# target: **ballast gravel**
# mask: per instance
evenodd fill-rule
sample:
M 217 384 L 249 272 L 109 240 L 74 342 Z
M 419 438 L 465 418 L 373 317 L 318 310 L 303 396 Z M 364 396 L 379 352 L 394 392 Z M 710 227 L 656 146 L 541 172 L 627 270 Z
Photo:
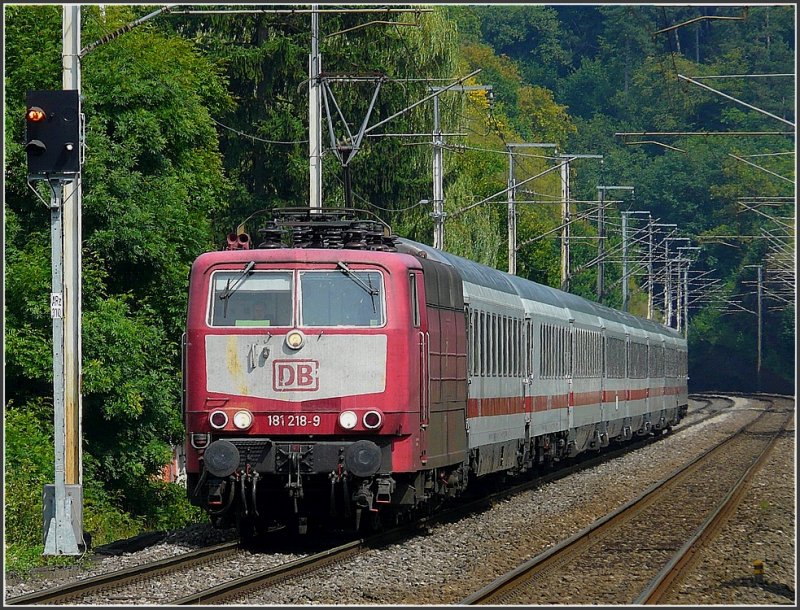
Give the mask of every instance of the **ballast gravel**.
M 717 416 L 690 428 L 686 425 L 705 414 L 705 402 L 690 400 L 690 411 L 682 424 L 661 441 L 601 465 L 498 503 L 482 513 L 455 522 L 431 526 L 426 535 L 385 548 L 369 550 L 345 564 L 336 565 L 294 581 L 235 601 L 242 605 L 410 605 L 456 604 L 522 562 L 548 549 L 613 510 L 755 417 L 765 403 L 734 396 L 733 405 L 722 407 Z M 671 604 L 795 604 L 795 433 L 790 434 L 780 441 L 736 513 L 719 534 L 707 558 L 698 565 L 697 578 L 684 584 Z M 72 569 L 37 570 L 21 579 L 7 574 L 5 590 L 6 598 L 174 555 L 235 538 L 235 532 L 198 525 L 170 533 L 162 542 L 134 553 L 86 561 Z M 159 580 L 105 594 L 81 603 L 120 605 L 168 604 L 171 600 L 251 571 L 293 560 L 303 553 L 245 553 L 224 561 L 224 573 L 216 566 L 199 567 L 180 579 Z M 752 561 L 760 559 L 765 562 L 764 583 L 754 581 Z M 535 603 L 561 604 L 570 602 L 556 597 Z M 608 578 L 625 579 L 624 565 Z M 563 574 L 567 581 L 581 580 L 578 574 Z

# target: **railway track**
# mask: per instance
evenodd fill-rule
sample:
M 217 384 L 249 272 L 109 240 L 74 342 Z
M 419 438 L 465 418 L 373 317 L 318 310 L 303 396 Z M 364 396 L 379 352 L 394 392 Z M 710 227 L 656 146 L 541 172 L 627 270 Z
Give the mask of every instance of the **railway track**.
M 277 585 L 285 581 L 300 577 L 339 562 L 344 562 L 370 548 L 386 545 L 412 534 L 407 528 L 399 528 L 390 532 L 367 539 L 358 539 L 297 560 L 269 568 L 228 581 L 216 586 L 173 600 L 169 605 L 222 604 L 247 595 L 254 591 Z
M 517 567 L 461 601 L 463 605 L 533 603 L 577 603 L 582 604 L 659 603 L 691 568 L 691 560 L 700 545 L 710 538 L 746 492 L 748 484 L 791 418 L 791 413 L 770 408 L 730 437 L 711 448 L 690 463 L 653 485 L 640 495 L 561 543 Z
M 63 585 L 7 599 L 4 603 L 11 605 L 55 604 L 79 600 L 90 595 L 103 591 L 120 588 L 143 579 L 153 579 L 163 575 L 170 574 L 223 559 L 242 552 L 239 542 L 227 542 L 154 562 L 139 565 L 83 579 Z
M 693 570 L 704 547 L 708 545 L 742 501 L 758 471 L 767 460 L 773 448 L 783 433 L 783 429 L 775 434 L 756 460 L 746 471 L 723 500 L 694 533 L 690 539 L 681 547 L 664 567 L 640 594 L 634 604 L 661 604 L 668 603 L 676 588 Z
M 625 453 L 658 441 L 663 437 L 647 437 L 589 457 L 513 486 L 483 496 L 441 512 L 403 528 L 398 528 L 369 539 L 353 540 L 278 566 L 256 570 L 244 577 L 236 579 L 175 599 L 171 605 L 182 605 L 219 603 L 240 597 L 256 589 L 267 588 L 321 569 L 333 563 L 344 561 L 366 550 L 419 534 L 420 526 L 446 520 L 457 519 L 466 514 L 483 509 L 503 499 L 535 488 L 613 459 Z M 245 551 L 234 541 L 149 564 L 145 564 L 85 579 L 65 585 L 9 599 L 9 605 L 58 603 L 68 601 L 75 602 L 98 593 L 124 589 L 128 585 L 169 575 L 176 575 L 191 568 L 230 558 Z M 718 414 L 718 410 L 710 410 L 703 417 L 687 423 L 692 426 Z M 696 414 L 722 399 L 716 396 L 704 400 L 706 405 L 695 410 Z M 219 564 L 219 571 L 225 571 L 224 564 Z

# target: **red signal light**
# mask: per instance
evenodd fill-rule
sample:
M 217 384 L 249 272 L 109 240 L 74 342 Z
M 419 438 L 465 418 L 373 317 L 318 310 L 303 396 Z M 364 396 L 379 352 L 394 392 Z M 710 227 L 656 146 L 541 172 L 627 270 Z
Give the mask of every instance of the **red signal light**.
M 81 130 L 79 94 L 77 90 L 31 90 L 27 92 L 25 103 L 25 147 L 27 155 L 28 175 L 34 179 L 41 179 L 42 174 L 75 174 L 80 172 L 81 166 L 80 154 Z
M 29 121 L 34 122 L 40 122 L 46 119 L 46 115 L 45 111 L 38 107 L 32 107 L 28 109 L 26 117 Z

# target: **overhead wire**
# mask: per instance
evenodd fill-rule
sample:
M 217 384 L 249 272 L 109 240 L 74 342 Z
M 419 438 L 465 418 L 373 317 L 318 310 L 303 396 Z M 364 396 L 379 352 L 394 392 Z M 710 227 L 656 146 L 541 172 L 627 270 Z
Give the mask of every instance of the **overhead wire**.
M 237 129 L 228 126 L 218 121 L 212 117 L 210 117 L 215 124 L 240 136 L 249 138 L 255 141 L 258 141 L 270 144 L 287 145 L 303 144 L 308 143 L 308 140 L 287 141 L 281 141 L 271 140 L 248 134 Z
M 364 203 L 369 206 L 383 211 L 392 213 L 401 212 L 405 212 L 416 208 L 422 205 L 424 201 L 420 201 L 413 205 L 403 208 L 386 208 L 373 203 L 360 195 L 353 189 L 352 194 Z M 342 188 L 345 182 L 337 175 L 335 178 Z

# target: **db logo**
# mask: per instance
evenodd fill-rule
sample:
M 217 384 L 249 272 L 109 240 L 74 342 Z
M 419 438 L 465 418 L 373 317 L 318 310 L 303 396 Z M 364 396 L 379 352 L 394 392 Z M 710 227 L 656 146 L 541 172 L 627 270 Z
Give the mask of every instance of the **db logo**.
M 319 387 L 319 380 L 318 376 L 319 362 L 312 360 L 275 360 L 273 363 L 273 390 L 278 391 L 316 391 Z

